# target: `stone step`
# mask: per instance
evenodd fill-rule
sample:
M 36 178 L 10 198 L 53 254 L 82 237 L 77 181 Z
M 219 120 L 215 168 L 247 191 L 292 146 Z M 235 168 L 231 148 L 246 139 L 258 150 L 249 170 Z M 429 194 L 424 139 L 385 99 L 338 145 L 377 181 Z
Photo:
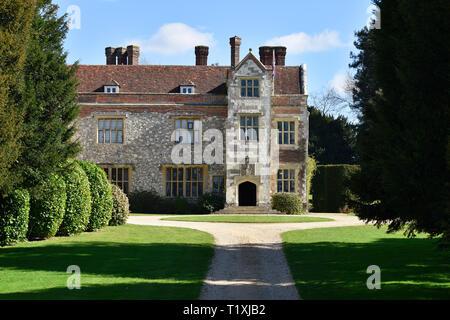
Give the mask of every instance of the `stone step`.
M 233 214 L 237 215 L 242 214 L 247 214 L 266 215 L 270 215 L 268 214 L 277 215 L 282 215 L 282 213 L 276 210 L 270 208 L 264 207 L 252 206 L 254 207 L 246 207 L 232 206 L 234 207 L 229 207 L 218 211 L 213 213 L 218 215 L 223 214 L 229 214 L 229 215 Z

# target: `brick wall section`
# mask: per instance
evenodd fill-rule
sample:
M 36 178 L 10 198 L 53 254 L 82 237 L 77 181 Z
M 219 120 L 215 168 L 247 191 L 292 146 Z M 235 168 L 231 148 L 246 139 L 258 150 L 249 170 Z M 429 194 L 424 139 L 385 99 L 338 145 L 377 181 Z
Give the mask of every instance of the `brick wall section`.
M 81 103 L 125 103 L 129 104 L 138 103 L 163 104 L 171 104 L 169 103 L 178 104 L 203 105 L 227 105 L 228 103 L 226 95 L 196 94 L 128 94 L 124 93 L 114 94 L 88 93 L 80 93 L 78 100 Z
M 112 105 L 110 106 L 88 105 L 82 105 L 81 110 L 79 117 L 82 118 L 90 117 L 93 113 L 104 112 L 122 112 L 139 114 L 140 113 L 149 113 L 149 112 L 157 114 L 184 114 L 199 115 L 207 117 L 212 117 L 227 118 L 227 108 L 225 107 L 205 106 L 207 107 L 189 106 L 117 106 Z

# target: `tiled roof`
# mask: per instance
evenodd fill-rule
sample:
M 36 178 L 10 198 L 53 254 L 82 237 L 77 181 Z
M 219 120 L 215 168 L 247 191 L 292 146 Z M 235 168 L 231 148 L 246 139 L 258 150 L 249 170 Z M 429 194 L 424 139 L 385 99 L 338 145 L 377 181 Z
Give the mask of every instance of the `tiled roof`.
M 196 93 L 227 94 L 226 84 L 227 74 L 230 67 L 222 66 L 167 66 L 145 65 L 79 65 L 77 73 L 77 78 L 80 84 L 78 88 L 78 92 L 103 92 L 103 86 L 113 79 L 120 84 L 120 93 L 127 93 L 133 92 L 146 93 L 179 93 L 179 86 L 187 81 L 195 83 L 196 89 Z M 300 94 L 300 71 L 299 67 L 277 67 L 277 73 L 275 87 L 275 94 Z

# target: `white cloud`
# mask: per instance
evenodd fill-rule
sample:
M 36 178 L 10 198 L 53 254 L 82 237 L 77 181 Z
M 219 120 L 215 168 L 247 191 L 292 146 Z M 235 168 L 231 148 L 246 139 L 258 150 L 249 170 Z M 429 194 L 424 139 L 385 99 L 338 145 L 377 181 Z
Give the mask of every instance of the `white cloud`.
M 183 53 L 194 48 L 195 46 L 200 45 L 213 46 L 215 43 L 212 33 L 203 33 L 198 31 L 194 28 L 182 23 L 169 23 L 171 24 L 166 24 L 159 28 L 158 31 L 147 40 L 132 40 L 130 43 L 140 46 L 142 52 L 154 52 L 169 55 Z
M 340 72 L 340 73 L 335 74 L 332 80 L 328 82 L 328 86 L 330 89 L 334 89 L 337 93 L 341 95 L 345 95 L 346 93 L 346 87 L 348 86 L 349 76 L 348 74 Z
M 280 45 L 288 47 L 288 52 L 295 54 L 309 52 L 315 52 L 324 51 L 335 48 L 340 47 L 348 46 L 349 44 L 344 43 L 340 40 L 338 31 L 332 31 L 326 30 L 321 33 L 312 35 L 312 36 L 302 32 L 288 35 L 272 39 L 266 42 L 266 45 L 271 46 L 278 46 Z

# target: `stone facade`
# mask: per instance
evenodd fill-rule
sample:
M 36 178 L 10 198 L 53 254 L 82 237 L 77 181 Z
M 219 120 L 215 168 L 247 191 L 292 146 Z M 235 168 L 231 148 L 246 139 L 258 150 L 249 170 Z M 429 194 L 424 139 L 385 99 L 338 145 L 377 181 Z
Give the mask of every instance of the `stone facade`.
M 300 195 L 306 205 L 306 164 L 308 144 L 308 119 L 306 85 L 301 79 L 306 79 L 306 67 L 284 67 L 285 48 L 276 47 L 277 73 L 273 81 L 271 67 L 266 65 L 268 46 L 259 51 L 265 53 L 263 61 L 258 59 L 250 52 L 241 62 L 239 56 L 240 37 L 230 38 L 231 50 L 231 68 L 205 66 L 208 50 L 203 47 L 197 47 L 197 65 L 193 67 L 173 66 L 159 66 L 111 65 L 112 48 L 106 49 L 108 66 L 81 66 L 77 76 L 80 82 L 79 99 L 82 110 L 77 123 L 77 137 L 83 149 L 79 159 L 91 161 L 105 167 L 125 167 L 130 169 L 129 192 L 144 190 L 154 190 L 162 196 L 167 196 L 165 167 L 186 168 L 194 166 L 203 168 L 202 193 L 213 192 L 213 176 L 222 176 L 224 180 L 227 206 L 239 205 L 240 197 L 255 196 L 257 206 L 270 206 L 271 195 L 278 191 L 279 180 L 277 174 L 279 169 L 295 170 L 295 192 Z M 221 141 L 209 138 L 196 144 L 182 145 L 173 141 L 176 119 L 198 119 L 200 136 L 208 132 L 222 133 L 222 158 L 213 152 L 215 158 L 224 160 L 212 164 L 193 155 L 200 150 L 201 155 L 211 153 L 212 147 Z M 99 121 L 103 119 L 122 119 L 121 143 L 100 143 Z M 241 117 L 256 117 L 259 141 L 241 140 Z M 277 128 L 280 121 L 295 124 L 295 144 L 279 145 Z M 257 79 L 258 97 L 242 97 L 242 80 Z M 173 154 L 177 147 L 183 149 L 182 156 L 188 149 L 193 152 L 189 163 L 175 164 Z M 118 83 L 118 92 L 112 94 L 102 93 L 102 83 Z M 180 94 L 181 83 L 191 83 L 195 89 L 193 94 Z M 244 193 L 243 184 L 256 186 L 256 195 Z M 182 192 L 186 192 L 187 177 L 179 181 Z M 139 56 L 138 48 L 132 47 L 135 56 Z

